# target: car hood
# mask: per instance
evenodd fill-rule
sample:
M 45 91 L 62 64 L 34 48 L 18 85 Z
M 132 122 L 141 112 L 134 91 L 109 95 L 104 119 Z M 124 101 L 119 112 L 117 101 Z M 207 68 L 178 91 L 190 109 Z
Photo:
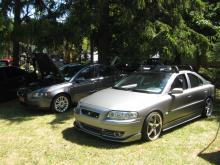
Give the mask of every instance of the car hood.
M 59 80 L 63 80 L 64 82 L 64 78 L 63 76 L 52 60 L 47 54 L 43 53 L 34 53 L 33 56 L 33 65 L 35 69 L 37 68 L 41 74 L 43 78 L 48 76 L 52 76 L 56 79 Z
M 90 106 L 103 109 L 131 111 L 138 111 L 154 105 L 161 101 L 160 97 L 163 97 L 159 94 L 150 94 L 137 92 L 120 90 L 111 88 L 107 88 L 107 89 L 102 90 L 82 99 L 80 102 L 81 105 L 89 107 Z

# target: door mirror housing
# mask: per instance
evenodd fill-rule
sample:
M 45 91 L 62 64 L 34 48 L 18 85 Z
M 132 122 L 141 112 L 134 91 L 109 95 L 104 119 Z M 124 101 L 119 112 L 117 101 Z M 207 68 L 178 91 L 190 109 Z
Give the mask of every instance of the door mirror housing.
M 179 94 L 183 93 L 183 88 L 175 88 L 173 89 L 168 93 L 172 95 L 175 94 Z

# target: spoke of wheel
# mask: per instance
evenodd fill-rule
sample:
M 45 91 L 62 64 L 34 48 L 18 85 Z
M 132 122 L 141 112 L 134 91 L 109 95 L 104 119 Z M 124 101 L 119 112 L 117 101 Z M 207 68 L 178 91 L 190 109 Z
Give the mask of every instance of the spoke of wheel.
M 148 133 L 148 137 L 149 136 L 153 133 L 154 129 L 152 127 L 151 129 Z

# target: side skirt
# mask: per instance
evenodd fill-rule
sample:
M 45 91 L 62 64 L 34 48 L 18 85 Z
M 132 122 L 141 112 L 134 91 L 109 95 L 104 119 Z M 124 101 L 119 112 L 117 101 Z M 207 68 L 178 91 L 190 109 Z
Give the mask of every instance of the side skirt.
M 186 123 L 196 119 L 202 116 L 200 115 L 202 114 L 195 116 L 191 118 L 178 122 L 179 121 L 175 122 L 173 123 L 175 124 L 171 124 L 171 126 L 166 127 L 162 130 L 165 131 L 166 131 L 173 128 Z

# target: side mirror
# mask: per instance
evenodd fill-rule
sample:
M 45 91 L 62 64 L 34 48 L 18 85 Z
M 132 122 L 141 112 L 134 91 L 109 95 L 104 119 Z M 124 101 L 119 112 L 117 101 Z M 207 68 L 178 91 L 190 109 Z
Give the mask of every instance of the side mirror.
M 172 95 L 173 94 L 179 94 L 183 93 L 183 88 L 175 88 L 173 89 L 168 93 Z

